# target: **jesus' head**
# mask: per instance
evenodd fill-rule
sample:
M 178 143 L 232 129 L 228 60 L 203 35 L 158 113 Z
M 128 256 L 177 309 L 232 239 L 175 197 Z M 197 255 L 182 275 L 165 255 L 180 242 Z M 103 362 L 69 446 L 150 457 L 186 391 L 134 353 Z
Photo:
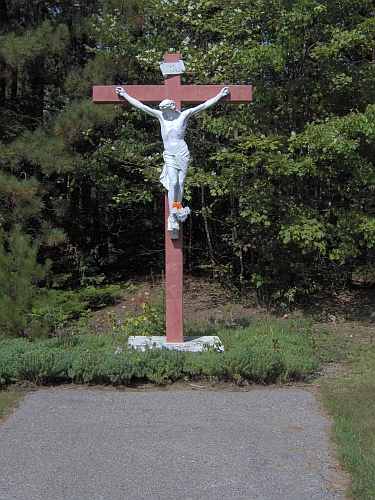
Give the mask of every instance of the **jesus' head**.
M 160 101 L 159 107 L 162 111 L 167 110 L 169 109 L 178 111 L 173 100 L 167 99 L 166 99 L 161 102 Z

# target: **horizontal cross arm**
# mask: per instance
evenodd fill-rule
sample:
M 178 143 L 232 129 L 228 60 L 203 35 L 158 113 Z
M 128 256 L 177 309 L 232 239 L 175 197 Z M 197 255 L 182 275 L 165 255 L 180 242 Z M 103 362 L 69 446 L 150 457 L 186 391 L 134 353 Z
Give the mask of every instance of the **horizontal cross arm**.
M 165 99 L 165 85 L 123 85 L 124 90 L 132 97 L 144 103 L 152 104 L 156 104 Z M 119 86 L 109 85 L 104 86 L 93 86 L 93 102 L 97 104 L 112 104 L 127 103 L 124 99 L 120 97 L 116 94 L 116 88 Z
M 171 99 L 175 101 L 180 101 L 185 104 L 196 104 L 204 102 L 216 96 L 224 86 L 222 85 L 182 85 L 176 89 L 170 89 L 165 85 L 126 85 L 122 87 L 130 96 L 144 103 L 151 104 L 157 104 L 166 99 Z M 114 104 L 125 103 L 127 102 L 116 94 L 117 86 L 111 85 L 107 86 L 93 86 L 93 102 L 97 104 Z M 234 85 L 229 86 L 230 94 L 222 98 L 220 102 L 232 104 L 237 104 L 251 102 L 252 98 L 252 87 L 249 85 Z
M 198 104 L 206 101 L 216 96 L 222 90 L 225 85 L 183 85 L 180 87 L 181 91 L 181 96 L 180 98 L 182 103 Z M 237 104 L 251 102 L 252 100 L 252 87 L 249 85 L 229 85 L 230 94 L 222 98 L 218 103 Z

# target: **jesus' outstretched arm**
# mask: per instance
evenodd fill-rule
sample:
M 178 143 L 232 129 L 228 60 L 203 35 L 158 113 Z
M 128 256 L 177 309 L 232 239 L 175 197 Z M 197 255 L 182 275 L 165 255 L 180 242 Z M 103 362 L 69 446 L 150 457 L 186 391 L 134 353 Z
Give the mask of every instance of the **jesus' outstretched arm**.
M 216 96 L 197 106 L 189 109 L 185 110 L 182 114 L 187 116 L 188 118 L 197 114 L 211 107 L 215 104 L 221 99 L 226 96 L 229 95 L 230 91 L 228 87 L 224 87 Z
M 116 93 L 120 96 L 127 100 L 129 103 L 135 107 L 156 118 L 161 114 L 161 112 L 150 107 L 146 105 L 134 98 L 127 94 L 122 87 L 117 87 L 116 89 Z

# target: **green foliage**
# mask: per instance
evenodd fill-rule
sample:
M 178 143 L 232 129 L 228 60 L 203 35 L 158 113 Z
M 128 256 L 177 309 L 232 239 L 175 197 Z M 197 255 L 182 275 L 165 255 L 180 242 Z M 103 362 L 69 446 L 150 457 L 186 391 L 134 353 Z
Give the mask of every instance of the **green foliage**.
M 89 308 L 94 309 L 98 309 L 108 305 L 114 304 L 120 297 L 122 293 L 122 291 L 119 285 L 110 285 L 100 288 L 96 288 L 93 286 L 89 286 L 77 292 L 76 296 L 79 301 L 84 301 L 88 303 Z
M 143 373 L 139 368 L 139 362 L 132 356 L 127 356 L 126 358 L 118 356 L 114 358 L 110 358 L 103 362 L 98 371 L 99 379 L 104 382 L 109 382 L 115 385 L 126 384 L 136 377 L 142 377 Z
M 251 380 L 257 382 L 274 382 L 278 380 L 303 379 L 312 371 L 319 371 L 320 363 L 308 338 L 311 327 L 311 321 L 305 320 L 292 320 L 285 323 L 281 322 L 268 321 L 262 322 L 254 320 L 251 326 L 243 328 L 239 326 L 229 330 L 220 331 L 219 335 L 227 350 L 227 370 L 229 377 L 238 381 L 245 380 Z
M 243 83 L 251 81 L 254 88 L 254 103 L 250 106 L 212 110 L 209 114 L 197 117 L 195 129 L 191 134 L 194 161 L 190 171 L 187 194 L 194 201 L 205 184 L 205 203 L 197 213 L 208 226 L 210 239 L 218 250 L 210 259 L 231 267 L 231 276 L 252 282 L 264 300 L 277 296 L 287 305 L 301 293 L 313 292 L 325 283 L 318 271 L 323 267 L 326 279 L 341 266 L 348 271 L 363 260 L 372 262 L 374 255 L 366 240 L 370 237 L 373 220 L 373 202 L 366 198 L 366 203 L 358 202 L 372 185 L 373 170 L 371 146 L 368 155 L 364 143 L 371 144 L 363 135 L 373 129 L 367 105 L 373 101 L 374 68 L 369 62 L 372 51 L 371 38 L 374 28 L 370 2 L 359 9 L 346 4 L 323 6 L 319 4 L 268 2 L 265 9 L 263 2 L 233 2 L 223 5 L 218 2 L 178 2 L 178 9 L 173 10 L 170 3 L 156 0 L 146 27 L 145 48 L 141 47 L 142 61 L 152 72 L 164 51 L 171 50 L 181 53 L 187 67 L 186 80 L 190 83 Z M 353 235 L 358 227 L 360 234 Z M 205 140 L 199 141 L 199 133 Z
M 2 245 L 0 242 L 0 338 L 16 336 L 26 336 L 30 338 L 42 337 L 71 325 L 75 320 L 75 328 L 81 329 L 89 326 L 89 312 L 93 309 L 97 309 L 115 303 L 122 293 L 119 285 L 113 285 L 97 288 L 91 285 L 77 291 L 62 291 L 42 289 L 37 286 L 41 282 L 47 280 L 53 263 L 48 259 L 44 265 L 37 262 L 38 245 L 27 235 L 23 233 L 20 226 L 16 225 L 12 232 L 4 235 Z
M 188 376 L 194 379 L 201 379 L 199 378 L 207 379 L 213 382 L 214 381 L 223 380 L 227 379 L 230 374 L 228 374 L 227 365 L 226 361 L 223 356 L 216 353 L 208 352 L 204 352 L 198 356 L 188 356 L 184 365 L 184 373 Z M 236 380 L 232 376 L 232 380 Z
M 320 369 L 320 365 L 307 338 L 309 323 L 300 321 L 282 324 L 254 322 L 252 326 L 235 331 L 225 330 L 218 332 L 225 346 L 225 353 L 207 352 L 198 355 L 176 350 L 148 348 L 144 351 L 126 348 L 127 336 L 122 332 L 115 332 L 110 335 L 71 335 L 36 341 L 31 343 L 25 339 L 3 340 L 0 344 L 0 384 L 26 381 L 38 384 L 63 381 L 99 383 L 124 384 L 134 381 L 149 381 L 160 384 L 200 377 L 212 380 L 228 380 L 241 384 L 247 381 L 259 383 L 270 383 L 278 381 L 307 379 L 311 373 Z
M 152 382 L 159 384 L 171 383 L 175 381 L 180 380 L 183 378 L 184 361 L 187 354 L 181 351 L 164 349 L 159 350 L 153 349 L 147 349 L 143 355 L 144 377 Z
M 141 291 L 138 295 L 138 299 L 133 299 L 135 307 L 138 308 L 139 314 L 126 316 L 124 320 L 119 320 L 117 315 L 113 313 L 109 313 L 109 323 L 112 331 L 125 334 L 126 338 L 130 335 L 142 335 L 146 336 L 159 335 L 165 335 L 165 323 L 166 319 L 165 308 L 165 301 L 160 301 L 152 305 L 147 298 L 147 294 Z M 128 283 L 127 287 L 133 294 L 136 290 L 133 285 L 132 285 Z
M 37 251 L 37 246 L 32 242 L 30 237 L 22 232 L 19 226 L 16 226 L 13 232 L 8 235 L 4 242 L 7 248 L 2 244 L 0 244 L 0 338 L 4 336 L 17 336 L 30 334 L 29 330 L 32 326 L 28 314 L 40 298 L 40 291 L 37 286 L 38 283 L 46 278 L 51 266 L 51 262 L 47 262 L 43 265 L 39 264 L 36 259 Z
M 45 290 L 39 303 L 38 307 L 33 307 L 29 315 L 34 325 L 34 330 L 37 330 L 37 325 L 41 331 L 46 331 L 51 334 L 58 334 L 62 330 L 67 329 L 71 332 L 84 333 L 93 329 L 92 319 L 90 314 L 91 310 L 96 310 L 115 303 L 121 295 L 122 291 L 119 285 L 111 285 L 100 288 L 96 288 L 92 285 L 76 291 Z

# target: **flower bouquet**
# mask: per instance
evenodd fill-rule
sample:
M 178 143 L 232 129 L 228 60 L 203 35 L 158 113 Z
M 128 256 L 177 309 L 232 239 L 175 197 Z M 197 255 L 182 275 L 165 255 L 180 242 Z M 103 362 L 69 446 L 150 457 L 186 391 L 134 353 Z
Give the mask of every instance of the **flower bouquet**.
M 184 222 L 189 214 L 190 214 L 190 208 L 188 207 L 182 207 L 181 203 L 177 202 L 174 202 L 171 209 L 170 213 L 174 215 L 177 219 L 179 221 L 180 221 Z

